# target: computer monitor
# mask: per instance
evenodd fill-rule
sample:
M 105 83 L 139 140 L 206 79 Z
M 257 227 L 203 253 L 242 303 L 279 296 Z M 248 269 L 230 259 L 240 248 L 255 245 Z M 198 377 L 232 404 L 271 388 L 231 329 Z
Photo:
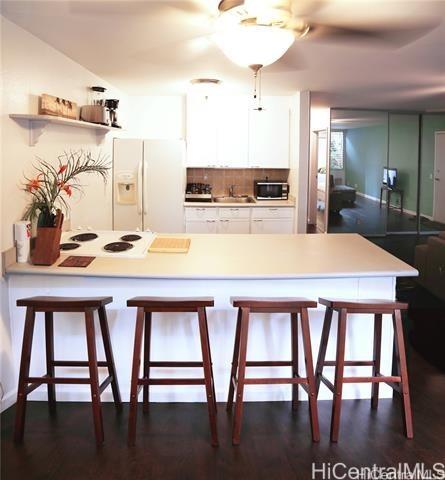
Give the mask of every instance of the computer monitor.
M 396 186 L 397 180 L 397 169 L 384 167 L 383 170 L 383 184 L 387 185 L 389 188 L 393 188 Z

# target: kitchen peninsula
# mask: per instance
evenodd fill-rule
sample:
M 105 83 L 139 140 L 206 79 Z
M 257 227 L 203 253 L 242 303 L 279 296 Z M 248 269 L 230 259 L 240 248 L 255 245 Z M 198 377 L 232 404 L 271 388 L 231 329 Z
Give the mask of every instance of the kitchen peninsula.
M 14 364 L 18 365 L 25 311 L 15 306 L 18 298 L 39 295 L 87 296 L 111 295 L 115 299 L 108 308 L 112 341 L 123 398 L 128 399 L 135 310 L 126 307 L 126 299 L 139 295 L 168 296 L 214 296 L 216 306 L 208 311 L 210 336 L 218 401 L 224 401 L 227 393 L 236 318 L 236 312 L 229 304 L 229 296 L 304 297 L 375 298 L 394 299 L 396 277 L 417 276 L 416 270 L 358 235 L 352 234 L 321 235 L 218 235 L 186 234 L 192 240 L 188 254 L 149 253 L 142 259 L 126 259 L 98 257 L 86 268 L 69 268 L 57 266 L 67 255 L 63 254 L 56 264 L 50 267 L 15 264 L 8 267 L 9 307 L 13 326 L 12 341 L 15 358 Z M 182 321 L 173 321 L 171 314 L 154 316 L 152 338 L 152 358 L 162 360 L 167 352 L 170 360 L 196 359 L 199 339 L 192 325 L 196 320 L 193 314 L 181 314 Z M 289 319 L 287 315 L 273 315 L 270 321 L 265 321 L 265 313 L 253 316 L 247 356 L 254 360 L 267 351 L 268 359 L 287 360 L 290 356 Z M 63 359 L 82 355 L 85 348 L 82 322 L 69 322 L 73 314 L 58 314 L 55 322 L 56 356 Z M 346 347 L 348 359 L 372 358 L 371 343 L 360 341 L 373 335 L 371 316 L 362 316 L 349 322 Z M 192 386 L 172 388 L 160 386 L 153 388 L 152 401 L 204 401 L 203 388 Z M 285 400 L 290 398 L 290 386 L 275 385 L 266 389 L 260 386 L 249 388 L 245 394 L 246 400 Z M 391 319 L 385 316 L 383 322 L 382 355 L 382 372 L 391 371 L 392 345 Z M 88 400 L 90 394 L 86 388 L 62 385 L 58 387 L 58 398 L 68 400 Z M 317 354 L 324 309 L 310 311 L 313 354 Z M 366 398 L 370 396 L 370 385 L 345 385 L 344 398 Z M 35 348 L 31 370 L 40 375 L 44 364 L 44 350 Z M 38 319 L 35 345 L 43 344 L 43 327 Z M 46 390 L 40 388 L 29 398 L 46 399 Z M 258 368 L 249 375 L 269 376 L 269 369 Z M 391 389 L 382 384 L 381 397 L 391 397 Z M 350 367 L 351 375 L 363 373 L 365 367 Z M 333 358 L 335 347 L 333 340 L 329 345 L 327 358 Z M 319 399 L 331 398 L 328 391 L 322 386 Z M 286 374 L 286 369 L 275 368 L 272 375 Z M 193 369 L 188 372 L 172 372 L 179 375 L 195 373 Z M 154 376 L 161 374 L 159 369 L 153 369 Z M 268 338 L 267 350 L 264 344 L 264 337 Z

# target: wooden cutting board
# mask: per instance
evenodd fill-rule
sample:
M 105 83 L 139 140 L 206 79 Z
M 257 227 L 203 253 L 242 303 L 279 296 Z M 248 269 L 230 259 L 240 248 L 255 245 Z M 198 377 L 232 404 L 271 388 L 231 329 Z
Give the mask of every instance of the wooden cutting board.
M 149 248 L 149 252 L 156 253 L 187 253 L 190 247 L 191 239 L 189 238 L 167 237 L 156 237 Z

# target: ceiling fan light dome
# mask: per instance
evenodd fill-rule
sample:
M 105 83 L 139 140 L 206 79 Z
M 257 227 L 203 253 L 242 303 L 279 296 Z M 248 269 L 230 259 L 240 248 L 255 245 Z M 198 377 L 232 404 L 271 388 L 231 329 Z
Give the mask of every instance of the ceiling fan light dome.
M 293 43 L 295 39 L 293 32 L 284 28 L 271 26 L 255 25 L 246 25 L 240 24 L 233 26 L 215 34 L 214 39 L 217 45 L 230 60 L 238 65 L 245 67 L 252 65 L 260 65 L 264 67 L 273 63 L 283 56 Z

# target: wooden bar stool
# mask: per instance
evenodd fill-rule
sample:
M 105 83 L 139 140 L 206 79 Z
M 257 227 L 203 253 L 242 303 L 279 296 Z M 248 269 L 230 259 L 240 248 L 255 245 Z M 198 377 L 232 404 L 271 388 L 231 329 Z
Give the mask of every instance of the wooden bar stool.
M 383 300 L 348 300 L 320 298 L 319 302 L 327 307 L 324 321 L 316 370 L 317 396 L 321 381 L 334 393 L 331 423 L 331 441 L 337 442 L 339 435 L 343 383 L 372 383 L 371 408 L 378 408 L 379 383 L 385 383 L 401 394 L 403 407 L 403 415 L 405 434 L 408 438 L 413 438 L 412 416 L 409 389 L 407 367 L 401 314 L 401 310 L 407 310 L 408 304 L 399 302 Z M 345 360 L 345 347 L 347 314 L 374 314 L 373 360 Z M 394 362 L 392 376 L 385 376 L 380 373 L 381 341 L 382 335 L 382 314 L 391 314 L 393 319 L 394 335 Z M 334 311 L 338 312 L 337 347 L 335 361 L 325 361 L 326 353 L 333 314 Z M 372 376 L 366 377 L 344 377 L 344 366 L 372 366 Z M 333 385 L 323 374 L 323 366 L 335 366 L 335 380 Z
M 218 442 L 216 418 L 216 400 L 211 357 L 206 311 L 206 307 L 214 307 L 214 299 L 210 297 L 187 298 L 149 297 L 135 297 L 127 301 L 127 306 L 137 308 L 133 361 L 131 382 L 128 439 L 128 444 L 132 447 L 135 443 L 138 395 L 143 388 L 143 412 L 148 411 L 149 401 L 149 385 L 205 385 L 210 425 L 212 446 L 218 446 Z M 151 328 L 152 314 L 156 312 L 197 312 L 198 318 L 203 361 L 151 361 L 150 356 Z M 204 378 L 150 378 L 150 367 L 168 367 L 172 368 L 189 367 L 202 367 L 204 371 Z M 142 343 L 144 348 L 143 359 L 143 377 L 139 379 Z
M 232 436 L 233 445 L 239 445 L 243 410 L 243 397 L 245 385 L 258 384 L 292 384 L 292 409 L 296 408 L 298 400 L 298 384 L 305 390 L 309 398 L 309 409 L 313 442 L 319 442 L 319 428 L 315 381 L 312 356 L 309 322 L 307 309 L 316 307 L 317 303 L 308 299 L 292 298 L 264 298 L 232 297 L 231 304 L 238 309 L 238 313 L 227 407 L 227 411 L 232 411 L 234 393 L 236 388 L 236 400 Z M 246 361 L 248 333 L 250 313 L 289 313 L 291 320 L 291 338 L 292 360 L 288 361 Z M 246 367 L 269 367 L 279 367 L 288 366 L 292 367 L 292 376 L 284 378 L 246 378 Z M 298 372 L 298 316 L 300 314 L 306 370 L 306 377 L 301 377 Z
M 91 389 L 94 425 L 97 445 L 103 444 L 104 436 L 100 396 L 107 386 L 111 385 L 114 401 L 117 409 L 121 410 L 122 406 L 110 338 L 105 306 L 112 302 L 112 297 L 89 297 L 85 298 L 75 297 L 46 297 L 40 296 L 17 300 L 17 306 L 27 306 L 19 377 L 14 438 L 16 442 L 23 441 L 27 395 L 43 384 L 47 384 L 49 409 L 53 412 L 56 406 L 56 399 L 55 384 L 89 384 Z M 88 361 L 66 360 L 54 360 L 54 347 L 53 316 L 54 312 L 81 312 L 85 315 Z M 46 375 L 39 377 L 30 377 L 29 374 L 33 336 L 36 312 L 45 312 L 46 370 Z M 89 377 L 55 377 L 55 367 L 89 367 Z M 106 361 L 97 361 L 94 319 L 94 311 L 98 311 Z M 98 367 L 108 367 L 108 377 L 99 385 L 98 372 Z

